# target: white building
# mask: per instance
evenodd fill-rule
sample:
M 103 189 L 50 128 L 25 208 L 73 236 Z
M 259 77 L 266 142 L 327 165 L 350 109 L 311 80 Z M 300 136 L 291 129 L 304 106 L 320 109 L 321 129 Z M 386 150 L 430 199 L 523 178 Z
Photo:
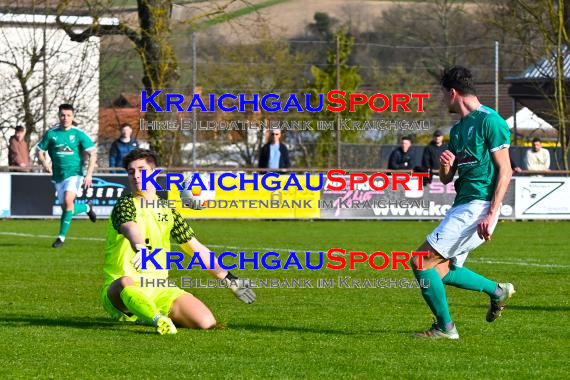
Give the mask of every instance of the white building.
M 23 108 L 24 100 L 24 92 L 18 77 L 18 70 L 25 75 L 29 72 L 29 78 L 26 83 L 30 93 L 29 102 L 35 124 L 36 133 L 31 136 L 31 156 L 34 156 L 33 148 L 45 131 L 58 123 L 57 107 L 62 103 L 72 103 L 76 111 L 76 120 L 79 127 L 87 132 L 96 141 L 98 130 L 99 91 L 99 59 L 100 38 L 93 37 L 82 43 L 72 42 L 63 30 L 57 28 L 55 16 L 31 14 L 8 14 L 0 13 L 0 101 L 2 105 L 0 112 L 0 166 L 8 165 L 7 154 L 8 139 L 13 134 L 15 125 L 25 125 Z M 80 28 L 91 24 L 92 19 L 88 17 L 67 16 L 62 18 L 63 22 L 75 25 Z M 115 23 L 116 19 L 101 19 L 100 23 Z M 44 90 L 46 102 L 44 123 Z

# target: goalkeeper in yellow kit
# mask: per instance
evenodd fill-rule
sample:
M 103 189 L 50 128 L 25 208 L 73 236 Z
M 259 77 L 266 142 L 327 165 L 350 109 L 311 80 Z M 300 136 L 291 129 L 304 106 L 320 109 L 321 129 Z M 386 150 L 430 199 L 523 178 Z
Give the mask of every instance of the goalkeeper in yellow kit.
M 197 240 L 193 231 L 187 223 L 175 209 L 159 207 L 141 207 L 141 198 L 147 201 L 156 201 L 158 197 L 154 188 L 142 190 L 141 185 L 142 170 L 149 172 L 156 168 L 158 159 L 153 151 L 142 149 L 137 149 L 130 152 L 124 159 L 124 166 L 127 171 L 132 193 L 121 197 L 113 209 L 109 220 L 104 269 L 105 281 L 101 294 L 104 309 L 115 319 L 156 325 L 159 334 L 176 334 L 176 326 L 192 328 L 207 329 L 214 327 L 216 323 L 214 316 L 205 304 L 192 295 L 177 287 L 141 287 L 141 277 L 148 281 L 168 278 L 168 268 L 160 270 L 154 269 L 141 270 L 141 250 L 148 247 L 149 251 L 158 248 L 163 249 L 153 257 L 162 267 L 166 268 L 166 251 L 170 250 L 171 240 L 179 244 L 184 251 L 191 255 L 197 251 L 206 265 L 210 269 L 209 250 Z M 226 280 L 229 287 L 239 300 L 249 304 L 255 301 L 255 293 L 247 287 L 247 283 L 215 264 L 209 271 L 216 278 Z

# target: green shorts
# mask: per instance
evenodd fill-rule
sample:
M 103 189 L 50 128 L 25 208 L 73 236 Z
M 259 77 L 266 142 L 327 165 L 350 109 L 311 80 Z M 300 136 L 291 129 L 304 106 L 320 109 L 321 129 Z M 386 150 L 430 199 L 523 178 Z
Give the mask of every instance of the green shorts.
M 141 290 L 147 295 L 149 299 L 155 303 L 160 313 L 166 316 L 168 315 L 174 301 L 182 295 L 189 293 L 177 287 L 145 287 Z M 128 315 L 117 309 L 112 303 L 108 296 L 108 292 L 109 284 L 101 289 L 101 301 L 106 312 L 110 315 L 112 319 L 119 321 L 137 322 L 146 323 L 151 321 L 138 321 L 138 318 L 133 314 Z

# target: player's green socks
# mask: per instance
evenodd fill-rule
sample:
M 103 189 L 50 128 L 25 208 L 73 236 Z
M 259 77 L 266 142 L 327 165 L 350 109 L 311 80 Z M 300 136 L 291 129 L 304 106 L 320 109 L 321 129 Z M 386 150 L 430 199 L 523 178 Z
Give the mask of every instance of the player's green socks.
M 84 213 L 85 213 L 88 211 L 89 207 L 87 204 L 83 203 L 75 203 L 74 206 L 74 210 L 73 214 L 74 216 L 77 215 Z
M 486 278 L 472 271 L 465 267 L 456 267 L 454 265 L 443 279 L 443 284 L 450 285 L 460 288 L 475 291 L 484 292 L 492 297 L 496 296 L 497 283 Z
M 69 210 L 65 210 L 62 214 L 60 220 L 60 225 L 59 236 L 63 241 L 70 227 L 71 222 L 73 215 L 73 211 Z
M 446 297 L 446 293 L 444 285 L 438 273 L 435 269 L 429 269 L 425 270 L 417 270 L 413 272 L 420 283 L 422 295 L 433 313 L 437 319 L 437 323 L 440 329 L 447 330 L 451 329 L 453 326 Z
M 120 292 L 120 297 L 126 307 L 141 320 L 150 323 L 154 322 L 154 318 L 160 313 L 155 303 L 148 299 L 148 298 L 141 289 L 135 286 L 127 286 Z

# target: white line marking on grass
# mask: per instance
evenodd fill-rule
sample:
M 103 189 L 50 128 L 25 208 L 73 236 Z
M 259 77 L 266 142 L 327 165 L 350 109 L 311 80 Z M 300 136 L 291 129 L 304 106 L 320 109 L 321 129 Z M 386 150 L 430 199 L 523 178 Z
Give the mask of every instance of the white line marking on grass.
M 546 268 L 570 268 L 570 265 L 558 264 L 543 264 L 521 260 L 513 261 L 497 260 L 482 258 L 469 259 L 469 262 L 488 264 L 509 265 Z M 294 252 L 303 252 L 307 251 L 312 252 L 327 251 L 329 250 L 312 250 L 288 248 L 262 247 L 248 247 L 238 246 L 220 245 L 208 244 L 205 246 L 214 248 L 235 249 L 249 251 L 257 251 Z M 55 236 L 25 233 L 11 232 L 0 232 L 0 235 L 10 236 L 27 237 L 44 238 L 53 239 Z M 70 237 L 66 239 L 73 240 L 100 241 L 106 241 L 102 238 L 90 237 Z
M 512 265 L 529 266 L 533 267 L 554 268 L 570 268 L 570 265 L 558 264 L 540 264 L 521 260 L 516 262 L 499 260 L 493 260 L 482 258 L 476 259 L 470 259 L 469 261 L 471 262 L 489 264 Z

